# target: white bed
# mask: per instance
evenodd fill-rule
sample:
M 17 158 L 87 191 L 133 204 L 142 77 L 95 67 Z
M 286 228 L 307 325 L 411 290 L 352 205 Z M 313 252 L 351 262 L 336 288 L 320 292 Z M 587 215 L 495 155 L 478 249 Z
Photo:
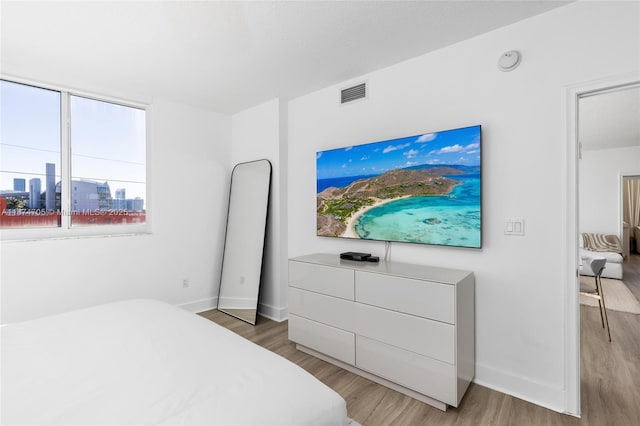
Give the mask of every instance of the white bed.
M 1 424 L 125 425 L 171 424 L 190 425 L 347 425 L 345 400 L 298 366 L 210 321 L 176 307 L 155 300 L 133 300 L 109 304 L 1 327 Z
M 613 235 L 588 233 L 582 233 L 582 238 L 579 239 L 579 250 L 581 258 L 602 257 L 606 259 L 605 267 L 600 276 L 606 278 L 623 279 L 623 253 L 621 244 L 617 236 Z M 580 271 L 581 275 L 593 276 L 594 274 L 589 265 L 589 262 L 585 262 Z

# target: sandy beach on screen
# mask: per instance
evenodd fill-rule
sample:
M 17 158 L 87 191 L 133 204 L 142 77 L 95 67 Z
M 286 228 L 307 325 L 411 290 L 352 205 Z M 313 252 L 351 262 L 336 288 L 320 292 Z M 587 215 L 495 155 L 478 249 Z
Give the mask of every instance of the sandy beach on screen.
M 391 202 L 410 197 L 410 194 L 405 196 L 388 199 L 382 199 L 371 197 L 376 201 L 371 205 L 363 207 L 350 216 L 346 224 L 346 231 L 340 236 L 350 238 L 360 238 L 355 231 L 355 225 L 358 219 L 364 214 L 370 210 L 374 208 Z

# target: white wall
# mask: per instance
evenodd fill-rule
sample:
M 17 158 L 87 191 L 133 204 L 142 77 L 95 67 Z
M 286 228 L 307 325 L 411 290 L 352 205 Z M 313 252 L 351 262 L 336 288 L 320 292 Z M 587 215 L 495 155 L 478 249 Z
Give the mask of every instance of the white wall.
M 269 211 L 265 249 L 261 292 L 259 304 L 259 313 L 270 318 L 280 321 L 286 317 L 287 311 L 286 305 L 282 301 L 283 293 L 281 259 L 282 245 L 286 246 L 286 242 L 281 238 L 282 232 L 282 185 L 280 153 L 281 149 L 281 101 L 275 99 L 236 114 L 232 118 L 232 145 L 231 156 L 233 164 L 261 159 L 268 159 L 272 165 L 272 176 Z
M 384 243 L 319 238 L 315 236 L 315 152 L 321 150 L 476 124 L 483 125 L 483 248 L 479 250 L 398 244 L 392 245 L 393 260 L 472 270 L 476 277 L 476 382 L 563 412 L 567 403 L 564 360 L 565 284 L 562 280 L 563 206 L 565 137 L 563 133 L 563 87 L 637 69 L 640 63 L 639 4 L 579 2 L 510 26 L 294 100 L 289 103 L 288 235 L 290 257 L 315 252 L 367 251 L 383 256 Z M 367 79 L 370 85 L 370 100 L 343 106 L 338 105 L 338 90 L 347 84 Z M 523 62 L 517 70 L 505 74 L 497 69 L 497 59 L 503 52 L 516 48 L 523 53 Z M 504 236 L 504 220 L 510 217 L 524 217 L 526 236 Z
M 14 242 L 2 241 L 0 267 L 2 323 L 18 321 L 117 300 L 140 297 L 155 298 L 196 310 L 202 310 L 216 305 L 228 196 L 231 129 L 230 117 L 157 99 L 148 110 L 148 132 L 149 170 L 147 179 L 152 231 L 150 235 Z M 182 288 L 183 278 L 190 279 L 190 287 Z
M 625 148 L 582 151 L 582 157 L 579 163 L 579 228 L 581 233 L 586 232 L 614 234 L 619 236 L 621 212 L 620 207 L 620 173 L 632 173 L 640 175 L 640 147 L 629 147 Z

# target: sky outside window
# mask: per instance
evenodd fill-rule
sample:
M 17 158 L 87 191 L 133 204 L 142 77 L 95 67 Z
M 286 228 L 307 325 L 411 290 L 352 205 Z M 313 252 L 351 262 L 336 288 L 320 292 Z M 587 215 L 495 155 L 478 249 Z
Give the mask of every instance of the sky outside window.
M 56 165 L 56 180 L 60 180 L 61 148 L 61 129 L 60 125 L 61 107 L 61 92 L 59 92 L 1 80 L 0 85 L 0 190 L 13 190 L 14 179 L 24 179 L 28 191 L 29 179 L 41 178 L 43 186 L 46 175 L 46 164 L 51 163 Z
M 108 182 L 111 190 L 111 194 L 114 198 L 116 189 L 126 189 L 126 198 L 145 198 L 146 169 L 145 164 L 145 114 L 144 110 L 72 95 L 70 101 L 71 114 L 72 180 L 88 180 L 100 182 Z

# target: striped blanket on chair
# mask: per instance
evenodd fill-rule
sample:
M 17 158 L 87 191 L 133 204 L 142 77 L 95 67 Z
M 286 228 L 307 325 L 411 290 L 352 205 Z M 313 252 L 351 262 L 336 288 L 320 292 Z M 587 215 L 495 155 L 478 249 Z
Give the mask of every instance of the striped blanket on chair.
M 604 252 L 614 252 L 622 254 L 622 248 L 618 236 L 609 234 L 582 233 L 583 243 L 583 248 L 591 251 Z

